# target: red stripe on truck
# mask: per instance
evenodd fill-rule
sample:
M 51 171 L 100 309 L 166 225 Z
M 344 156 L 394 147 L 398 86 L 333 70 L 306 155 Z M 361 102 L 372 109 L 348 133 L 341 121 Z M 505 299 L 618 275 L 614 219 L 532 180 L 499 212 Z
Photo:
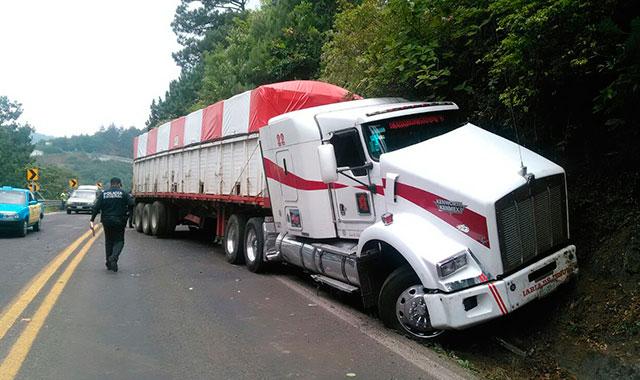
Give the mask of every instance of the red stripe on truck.
M 140 198 L 169 198 L 194 200 L 211 201 L 233 203 L 251 204 L 263 207 L 270 207 L 270 202 L 269 198 L 260 196 L 227 195 L 213 194 L 187 193 L 162 192 L 135 192 L 133 195 Z
M 300 190 L 306 191 L 323 190 L 327 190 L 329 186 L 321 181 L 319 181 L 305 179 L 294 174 L 289 171 L 285 172 L 283 168 L 266 158 L 263 159 L 264 165 L 265 175 L 269 178 L 287 186 Z M 348 186 L 341 184 L 335 183 L 332 184 L 333 188 L 343 188 Z
M 488 283 L 487 285 L 498 306 L 501 313 L 503 315 L 508 313 L 508 310 L 502 299 L 498 290 L 493 283 Z M 488 277 L 483 273 L 479 276 L 479 281 L 484 282 L 488 281 Z
M 489 282 L 488 286 L 493 295 L 493 296 L 497 303 L 502 314 L 504 315 L 508 312 L 506 307 L 497 289 L 494 284 L 490 283 Z
M 439 210 L 436 205 L 436 200 L 446 200 L 444 198 L 424 190 L 416 188 L 412 186 L 398 182 L 396 186 L 396 195 L 405 199 L 421 207 L 435 216 L 479 242 L 488 248 L 490 248 L 486 218 L 483 216 L 467 208 L 463 210 L 462 214 L 448 213 Z M 285 173 L 284 169 L 275 163 L 265 157 L 263 160 L 266 177 L 287 186 L 300 190 L 306 191 L 327 190 L 328 185 L 320 181 L 310 180 L 303 178 L 288 171 Z M 384 185 L 386 181 L 383 178 L 383 186 L 376 185 L 376 194 L 384 195 Z M 331 183 L 332 188 L 337 189 L 348 187 L 347 185 L 336 183 Z M 369 190 L 364 186 L 355 186 L 360 189 Z M 464 232 L 462 226 L 466 226 L 469 232 Z
M 435 216 L 479 242 L 488 248 L 490 248 L 486 218 L 466 207 L 461 214 L 444 212 L 439 210 L 436 204 L 437 200 L 446 200 L 446 199 L 430 192 L 405 184 L 398 182 L 396 186 L 396 195 L 405 199 L 421 207 Z M 464 232 L 462 226 L 466 226 L 469 232 Z

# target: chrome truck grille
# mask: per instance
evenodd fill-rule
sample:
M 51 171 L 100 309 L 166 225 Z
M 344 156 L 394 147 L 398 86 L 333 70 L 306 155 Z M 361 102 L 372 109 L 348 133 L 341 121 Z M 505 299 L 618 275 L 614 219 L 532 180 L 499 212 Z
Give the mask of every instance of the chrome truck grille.
M 561 174 L 532 180 L 532 183 L 524 185 L 496 202 L 496 212 L 501 254 L 504 272 L 510 272 L 534 260 L 549 254 L 561 245 L 568 242 L 568 233 L 564 176 Z

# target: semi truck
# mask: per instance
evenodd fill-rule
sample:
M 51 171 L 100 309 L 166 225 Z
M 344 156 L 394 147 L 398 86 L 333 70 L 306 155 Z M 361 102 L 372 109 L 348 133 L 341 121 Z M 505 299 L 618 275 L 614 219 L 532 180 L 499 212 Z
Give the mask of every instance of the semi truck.
M 223 246 L 227 261 L 258 273 L 277 263 L 286 263 L 307 271 L 314 280 L 344 292 L 358 294 L 365 308 L 375 309 L 385 325 L 416 339 L 432 339 L 447 330 L 462 329 L 505 315 L 555 290 L 578 272 L 576 247 L 570 243 L 566 179 L 563 168 L 526 148 L 467 122 L 454 102 L 419 102 L 396 98 L 363 99 L 339 87 L 316 81 L 291 81 L 258 87 L 152 129 L 134 139 L 134 218 L 137 231 L 161 237 L 170 235 L 179 223 L 207 231 Z

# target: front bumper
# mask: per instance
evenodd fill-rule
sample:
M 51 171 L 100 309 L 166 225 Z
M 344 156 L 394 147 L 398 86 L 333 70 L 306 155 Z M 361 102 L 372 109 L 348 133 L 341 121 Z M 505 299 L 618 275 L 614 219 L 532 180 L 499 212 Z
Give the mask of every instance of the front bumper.
M 23 221 L 21 220 L 12 220 L 0 219 L 0 231 L 13 231 L 22 228 L 22 225 Z
M 76 211 L 90 211 L 93 209 L 93 205 L 76 204 L 72 205 L 68 204 L 67 206 L 67 210 Z
M 429 294 L 424 297 L 427 304 L 432 326 L 439 329 L 460 329 L 469 327 L 506 314 L 534 300 L 545 296 L 554 290 L 561 284 L 567 282 L 571 276 L 578 273 L 575 245 L 571 245 L 556 252 L 501 280 L 492 281 L 470 288 L 449 294 Z

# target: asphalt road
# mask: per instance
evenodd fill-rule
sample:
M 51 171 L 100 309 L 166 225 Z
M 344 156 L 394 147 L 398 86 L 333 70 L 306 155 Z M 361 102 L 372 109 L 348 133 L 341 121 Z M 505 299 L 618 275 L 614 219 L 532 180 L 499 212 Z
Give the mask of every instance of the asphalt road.
M 128 229 L 119 273 L 105 271 L 102 234 L 91 244 L 90 234 L 61 260 L 66 248 L 87 231 L 87 215 L 47 215 L 42 232 L 30 232 L 26 238 L 0 236 L 0 318 L 0 379 L 165 379 L 306 378 L 421 379 L 466 377 L 467 373 L 424 347 L 381 327 L 378 321 L 363 314 L 351 300 L 316 289 L 313 283 L 297 272 L 278 270 L 274 273 L 256 275 L 241 267 L 226 263 L 219 247 L 196 238 L 185 230 L 170 239 L 157 239 Z M 50 277 L 42 275 L 49 269 Z

